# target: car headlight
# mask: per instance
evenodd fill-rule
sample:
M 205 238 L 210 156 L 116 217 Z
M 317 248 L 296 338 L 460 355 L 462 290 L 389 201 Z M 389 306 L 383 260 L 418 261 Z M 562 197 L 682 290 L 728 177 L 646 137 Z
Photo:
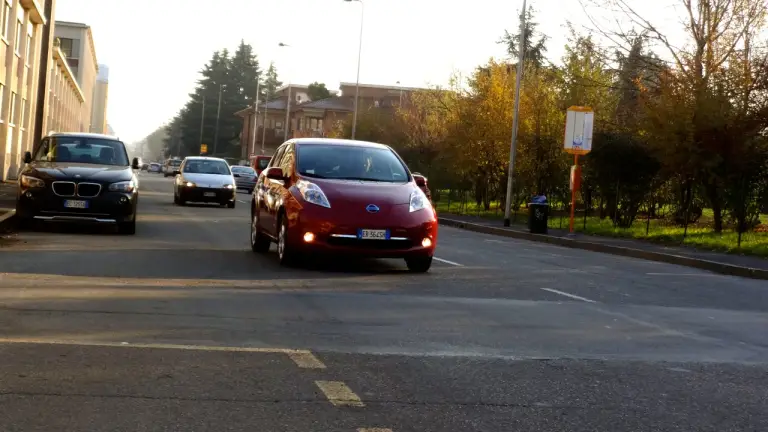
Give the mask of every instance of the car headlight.
M 325 194 L 319 186 L 311 182 L 304 180 L 298 180 L 296 186 L 304 200 L 310 203 L 324 207 L 330 208 L 331 206 Z
M 411 193 L 409 203 L 409 212 L 413 212 L 421 210 L 430 208 L 431 205 L 428 199 L 424 193 L 421 189 L 416 189 Z
M 136 189 L 136 183 L 132 180 L 120 182 L 109 184 L 109 191 L 131 193 Z
M 230 190 L 235 188 L 235 186 L 231 184 L 228 184 L 221 186 L 226 189 L 230 189 Z
M 182 186 L 189 187 L 196 187 L 196 184 L 192 182 L 188 181 L 182 181 Z
M 38 178 L 25 175 L 21 175 L 21 186 L 25 188 L 45 188 L 45 182 Z

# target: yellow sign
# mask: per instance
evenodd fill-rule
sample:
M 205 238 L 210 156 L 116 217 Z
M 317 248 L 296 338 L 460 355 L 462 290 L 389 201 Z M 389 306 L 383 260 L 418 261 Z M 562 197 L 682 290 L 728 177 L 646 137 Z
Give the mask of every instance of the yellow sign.
M 207 144 L 201 144 L 200 149 L 200 154 L 207 154 L 208 150 L 208 148 Z

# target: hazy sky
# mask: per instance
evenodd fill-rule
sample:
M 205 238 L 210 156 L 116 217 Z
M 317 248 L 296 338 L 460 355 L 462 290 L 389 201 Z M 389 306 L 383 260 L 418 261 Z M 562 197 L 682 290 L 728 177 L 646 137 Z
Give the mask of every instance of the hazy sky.
M 334 90 L 342 82 L 355 82 L 360 24 L 360 4 L 333 0 L 57 0 L 56 19 L 86 23 L 92 27 L 98 62 L 107 64 L 110 70 L 108 121 L 122 139 L 128 142 L 140 139 L 173 116 L 185 102 L 198 77 L 198 72 L 216 49 L 234 49 L 241 39 L 253 45 L 262 65 L 274 60 L 282 81 L 305 84 L 318 80 Z M 452 70 L 468 71 L 492 57 L 505 57 L 504 47 L 496 43 L 506 29 L 516 31 L 521 0 L 476 0 L 469 2 L 437 0 L 366 0 L 360 83 L 414 86 L 445 83 Z M 562 55 L 567 33 L 564 26 L 567 19 L 582 27 L 590 24 L 577 0 L 531 0 L 542 32 L 550 36 L 549 57 L 556 60 Z M 653 11 L 655 19 L 665 15 L 663 4 L 679 3 L 675 0 L 646 0 L 638 2 L 642 10 Z M 288 43 L 292 48 L 278 48 L 278 42 Z

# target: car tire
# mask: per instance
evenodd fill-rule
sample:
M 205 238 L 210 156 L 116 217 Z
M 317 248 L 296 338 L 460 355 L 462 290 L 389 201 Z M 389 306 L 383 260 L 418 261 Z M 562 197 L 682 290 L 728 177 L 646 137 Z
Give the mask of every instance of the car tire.
M 285 266 L 291 266 L 295 264 L 297 260 L 297 254 L 290 245 L 287 239 L 289 234 L 287 217 L 284 215 L 279 219 L 281 220 L 277 243 L 278 247 L 278 256 L 280 265 Z
M 432 261 L 432 257 L 419 257 L 417 258 L 405 258 L 406 264 L 410 272 L 417 273 L 425 273 L 430 269 Z
M 230 201 L 232 202 L 228 202 L 227 205 L 228 208 L 233 209 L 236 207 L 236 201 Z
M 133 221 L 120 223 L 118 227 L 118 231 L 120 234 L 129 235 L 134 235 L 136 232 L 136 223 L 135 218 Z
M 251 229 L 250 240 L 251 248 L 254 253 L 264 253 L 268 252 L 271 244 L 271 240 L 265 235 L 261 231 L 258 226 L 258 214 L 254 211 L 252 211 L 251 220 Z

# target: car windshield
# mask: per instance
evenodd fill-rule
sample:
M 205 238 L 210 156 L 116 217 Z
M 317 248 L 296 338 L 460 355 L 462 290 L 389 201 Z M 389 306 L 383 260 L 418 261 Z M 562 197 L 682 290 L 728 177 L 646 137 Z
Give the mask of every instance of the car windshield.
M 58 137 L 50 137 L 40 146 L 35 155 L 34 160 L 52 162 L 70 162 L 90 164 L 125 166 L 129 165 L 128 157 L 123 143 L 119 141 L 110 139 L 69 136 L 60 136 Z
M 308 144 L 309 145 L 298 145 L 297 166 L 299 174 L 308 177 L 386 182 L 406 182 L 408 178 L 406 169 L 394 152 L 387 148 L 364 147 L 360 146 L 336 145 Z
M 225 161 L 215 160 L 188 160 L 183 169 L 183 173 L 198 174 L 208 174 L 231 175 L 229 166 Z
M 231 171 L 234 173 L 251 175 L 255 175 L 255 170 L 249 167 L 236 166 L 231 168 Z

